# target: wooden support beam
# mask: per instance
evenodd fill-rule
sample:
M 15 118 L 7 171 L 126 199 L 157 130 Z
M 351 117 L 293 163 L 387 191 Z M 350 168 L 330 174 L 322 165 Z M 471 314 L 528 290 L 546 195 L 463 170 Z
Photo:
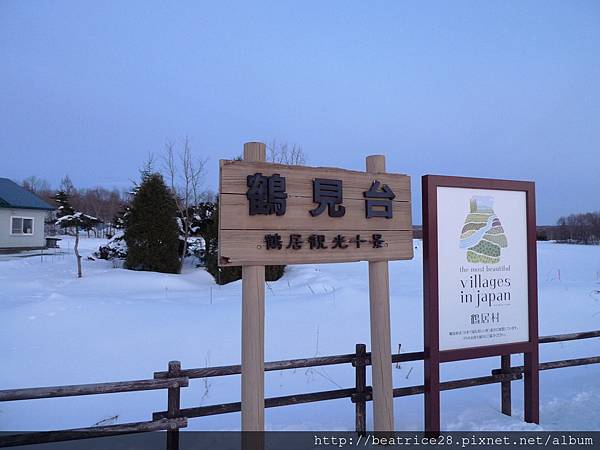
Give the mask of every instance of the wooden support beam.
M 389 277 L 387 260 L 381 261 L 369 261 L 370 325 L 371 339 L 372 378 L 374 402 L 373 410 L 374 414 L 374 431 L 386 432 L 394 430 L 393 397 L 391 355 L 390 317 L 389 294 Z M 366 171 L 373 174 L 385 173 L 385 157 L 381 155 L 374 155 L 366 157 Z
M 242 431 L 264 431 L 264 310 L 265 266 L 253 266 L 242 266 L 242 382 L 241 393 Z M 266 161 L 266 144 L 256 142 L 244 143 L 244 161 Z

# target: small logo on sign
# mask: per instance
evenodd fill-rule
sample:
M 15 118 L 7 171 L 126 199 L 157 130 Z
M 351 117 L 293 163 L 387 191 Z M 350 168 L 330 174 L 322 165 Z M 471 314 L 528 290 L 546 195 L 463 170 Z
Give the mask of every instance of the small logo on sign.
M 494 212 L 493 207 L 494 198 L 490 196 L 473 196 L 470 200 L 470 211 L 467 215 L 461 234 L 459 242 L 459 247 L 467 249 L 466 258 L 469 263 L 495 264 L 499 263 L 501 254 L 501 248 L 508 248 L 508 242 L 504 230 L 498 217 Z

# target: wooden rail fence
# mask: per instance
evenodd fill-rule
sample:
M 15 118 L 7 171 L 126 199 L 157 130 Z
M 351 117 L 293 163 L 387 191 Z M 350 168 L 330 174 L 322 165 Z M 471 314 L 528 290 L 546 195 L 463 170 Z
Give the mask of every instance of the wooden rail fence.
M 187 427 L 187 419 L 241 411 L 241 402 L 228 403 L 188 408 L 180 408 L 181 388 L 188 387 L 190 379 L 227 376 L 241 374 L 241 365 L 202 368 L 182 369 L 179 361 L 170 361 L 167 371 L 155 372 L 153 379 L 93 384 L 20 389 L 0 390 L 0 402 L 23 400 L 167 389 L 167 411 L 154 412 L 150 421 L 84 428 L 42 432 L 23 433 L 0 436 L 0 447 L 14 446 L 154 431 L 166 431 L 167 450 L 173 450 L 179 448 L 179 429 Z M 282 396 L 265 399 L 265 407 L 268 408 L 346 398 L 355 404 L 356 416 L 355 430 L 359 433 L 366 433 L 366 402 L 372 400 L 372 388 L 366 385 L 366 367 L 371 365 L 371 357 L 364 344 L 357 344 L 354 353 L 339 355 L 278 361 L 264 363 L 265 371 L 282 370 L 344 364 L 351 364 L 355 369 L 355 386 L 350 388 Z M 492 370 L 491 375 L 450 381 L 441 383 L 441 390 L 451 390 L 497 383 L 501 383 L 501 404 L 503 414 L 511 415 L 511 381 L 522 379 L 524 367 L 520 366 L 511 367 L 510 355 L 502 355 L 499 369 Z M 600 356 L 545 362 L 541 363 L 539 369 L 546 370 L 600 363 Z M 540 337 L 540 344 L 561 342 L 600 337 L 600 330 L 587 332 L 573 333 Z M 391 354 L 391 363 L 424 360 L 424 352 Z M 399 397 L 424 393 L 423 384 L 393 389 L 393 397 Z

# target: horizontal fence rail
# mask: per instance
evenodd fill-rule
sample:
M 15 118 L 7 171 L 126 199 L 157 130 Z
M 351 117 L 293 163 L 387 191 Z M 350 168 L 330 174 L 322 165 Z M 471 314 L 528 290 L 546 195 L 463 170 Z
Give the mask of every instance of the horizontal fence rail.
M 562 342 L 574 340 L 588 339 L 589 338 L 600 337 L 600 330 L 594 330 L 596 331 L 582 332 L 570 333 L 555 335 L 543 336 L 539 337 L 539 344 L 547 343 Z
M 153 379 L 103 383 L 47 387 L 6 390 L 0 391 L 0 401 L 8 401 L 49 398 L 92 395 L 152 390 L 158 390 L 167 388 L 188 387 L 188 378 L 184 377 L 161 380 Z
M 265 371 L 285 370 L 352 363 L 358 356 L 354 353 L 349 354 L 318 357 L 266 362 L 264 366 Z M 181 376 L 184 376 L 190 379 L 237 375 L 241 374 L 241 365 L 230 365 L 205 368 L 183 369 L 179 372 Z M 412 353 L 392 354 L 392 363 L 416 361 L 424 359 L 424 352 L 410 352 Z M 164 371 L 154 373 L 154 379 L 163 379 L 167 378 L 169 372 Z M 371 365 L 371 353 L 367 352 L 362 358 L 367 361 L 367 365 Z
M 578 366 L 585 365 L 596 364 L 600 363 L 600 355 L 595 357 L 581 358 L 555 361 L 540 363 L 539 368 L 540 371 L 561 368 Z M 524 370 L 524 366 L 515 366 L 508 369 L 509 371 L 521 374 Z M 492 375 L 503 373 L 504 369 L 496 369 L 492 370 Z
M 265 408 L 269 408 L 345 398 L 350 398 L 354 401 L 372 401 L 372 392 L 371 387 L 367 387 L 364 393 L 358 394 L 355 388 L 341 389 L 269 398 L 265 398 Z M 506 381 L 512 381 L 523 378 L 519 372 L 509 374 L 503 374 L 451 381 L 441 383 L 441 390 L 450 390 L 496 383 Z M 191 418 L 237 412 L 241 411 L 241 402 L 181 409 L 181 413 L 184 417 Z M 424 393 L 424 385 L 397 388 L 393 389 L 393 397 L 400 397 Z M 167 418 L 167 411 L 153 412 L 153 419 Z
M 167 449 L 178 449 L 179 429 L 187 427 L 187 419 L 241 411 L 241 402 L 237 402 L 196 407 L 180 408 L 180 388 L 188 387 L 190 379 L 217 377 L 241 374 L 241 365 L 235 365 L 201 368 L 181 369 L 179 361 L 170 361 L 168 371 L 154 372 L 154 379 L 118 382 L 5 390 L 0 390 L 0 402 L 22 400 L 103 394 L 165 389 L 168 393 L 167 411 L 153 412 L 151 421 L 65 430 L 17 434 L 0 437 L 0 447 L 52 442 L 153 431 L 167 431 Z M 356 431 L 362 433 L 366 431 L 366 401 L 372 401 L 372 388 L 366 385 L 366 366 L 371 365 L 371 354 L 367 352 L 365 344 L 356 344 L 356 353 L 318 357 L 266 362 L 265 371 L 285 370 L 343 364 L 351 364 L 355 369 L 355 387 L 349 388 L 282 396 L 265 399 L 265 407 L 269 408 L 347 398 L 356 405 Z M 510 382 L 522 379 L 524 367 L 510 365 L 510 355 L 502 355 L 501 368 L 492 370 L 491 375 L 443 382 L 439 385 L 442 391 L 499 383 L 502 387 L 502 413 L 510 415 Z M 539 370 L 546 370 L 600 363 L 600 356 L 554 361 L 540 363 Z M 562 342 L 600 337 L 600 330 L 586 332 L 572 333 L 539 337 L 540 344 Z M 424 359 L 424 352 L 410 352 L 391 355 L 390 363 L 420 361 Z M 424 384 L 393 389 L 393 397 L 399 397 L 424 394 Z
M 156 431 L 173 430 L 185 427 L 187 426 L 187 419 L 182 417 L 181 418 L 156 420 L 144 422 L 127 423 L 108 426 L 102 426 L 56 431 L 26 433 L 1 437 L 0 440 L 0 446 L 5 447 L 29 445 L 92 438 Z

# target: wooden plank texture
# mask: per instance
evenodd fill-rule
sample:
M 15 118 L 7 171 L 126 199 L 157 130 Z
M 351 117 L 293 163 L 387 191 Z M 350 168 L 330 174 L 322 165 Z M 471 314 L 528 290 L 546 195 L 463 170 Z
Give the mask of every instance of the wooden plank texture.
M 258 265 L 244 265 L 242 269 L 242 362 L 241 366 L 242 374 L 241 396 L 242 400 L 242 431 L 264 431 L 264 312 L 265 267 Z
M 264 431 L 264 320 L 265 308 L 264 304 L 265 274 L 265 267 L 260 265 L 243 265 L 242 270 L 242 338 L 241 409 L 241 419 L 242 431 L 260 432 Z M 266 160 L 266 147 L 264 143 L 256 142 L 244 143 L 244 160 L 248 162 L 261 162 Z M 254 449 L 252 442 L 248 442 L 243 448 Z
M 359 249 L 352 243 L 348 243 L 348 248 L 331 249 L 333 238 L 340 234 L 348 238 L 356 237 L 356 230 L 344 230 L 332 231 L 303 229 L 292 232 L 300 234 L 305 241 L 310 234 L 320 234 L 325 235 L 325 242 L 329 249 L 310 249 L 308 243 L 304 242 L 300 250 L 287 249 L 290 232 L 280 232 L 282 239 L 282 248 L 267 250 L 264 239 L 268 232 L 256 231 L 221 230 L 220 243 L 220 266 L 233 266 L 245 264 L 269 265 L 286 264 L 300 264 L 333 262 L 395 260 L 411 259 L 413 255 L 412 238 L 412 230 L 396 231 L 374 230 L 368 234 L 361 234 L 361 239 L 372 240 L 372 233 L 381 234 L 385 243 L 382 248 L 374 248 L 370 242 L 363 243 Z
M 100 427 L 94 427 L 64 430 L 27 433 L 0 436 L 0 447 L 22 446 L 27 445 L 67 441 L 127 434 L 167 430 L 172 430 L 187 427 L 187 419 L 183 417 L 171 419 L 163 418 L 145 422 L 126 423 L 122 424 Z M 87 448 L 84 444 L 79 448 Z
M 77 396 L 103 394 L 152 390 L 156 390 L 168 388 L 188 387 L 188 379 L 184 377 L 179 378 L 139 380 L 128 381 L 77 385 L 72 385 L 18 389 L 4 390 L 0 391 L 0 402 L 7 401 Z
M 374 431 L 394 431 L 392 368 L 390 364 L 391 346 L 389 291 L 389 276 L 388 261 L 369 261 L 369 289 L 370 311 L 371 355 L 372 368 L 371 375 L 372 381 L 373 401 Z M 385 157 L 381 155 L 371 155 L 366 158 L 366 170 L 371 174 L 385 173 Z
M 412 259 L 412 221 L 410 197 L 410 177 L 399 174 L 388 174 L 376 168 L 370 173 L 331 168 L 280 165 L 256 161 L 230 161 L 222 160 L 220 164 L 219 249 L 219 265 L 224 266 L 342 262 L 363 260 L 372 261 Z M 375 249 L 364 245 L 360 248 L 336 249 L 330 248 L 317 251 L 283 249 L 276 251 L 267 251 L 264 241 L 265 235 L 280 232 L 286 240 L 284 247 L 288 244 L 289 234 L 303 234 L 305 239 L 311 234 L 326 234 L 329 243 L 337 233 L 345 235 L 349 239 L 359 234 L 363 236 L 381 232 L 388 243 L 385 248 Z M 285 178 L 286 210 L 284 215 L 268 214 L 250 215 L 249 204 L 246 194 L 248 190 L 247 177 L 257 173 L 267 176 L 276 174 Z M 331 217 L 326 210 L 314 217 L 309 213 L 320 205 L 313 200 L 313 181 L 318 178 L 342 180 L 342 204 L 346 213 L 340 217 Z M 390 187 L 396 197 L 391 202 L 393 214 L 391 218 L 383 217 L 366 217 L 366 202 L 363 194 L 370 189 L 375 180 Z M 383 206 L 377 206 L 376 210 L 382 210 Z
M 326 212 L 313 218 L 308 211 L 316 207 L 311 198 L 299 197 L 288 197 L 287 202 L 287 211 L 283 216 L 267 215 L 259 215 L 249 216 L 248 211 L 248 201 L 245 195 L 231 194 L 220 194 L 220 210 L 221 229 L 242 230 L 283 230 L 306 229 L 334 230 L 342 228 L 349 230 L 363 231 L 374 230 L 412 230 L 411 207 L 410 202 L 393 202 L 393 218 L 389 219 L 381 217 L 365 218 L 365 199 L 348 199 L 344 197 L 345 215 L 341 217 L 330 217 Z
M 402 202 L 410 202 L 410 177 L 402 174 L 378 173 L 373 174 L 336 168 L 293 166 L 269 163 L 238 161 L 220 160 L 220 194 L 232 194 L 245 195 L 248 189 L 247 184 L 247 176 L 260 172 L 264 175 L 278 174 L 286 179 L 286 190 L 288 197 L 305 197 L 312 200 L 312 180 L 316 178 L 337 179 L 343 180 L 343 193 L 344 199 L 363 199 L 363 192 L 368 190 L 373 180 L 377 179 L 382 183 L 390 186 L 396 196 L 395 201 Z
M 357 358 L 355 353 L 317 357 L 265 362 L 264 369 L 266 371 L 288 370 L 302 368 L 342 364 L 350 363 Z M 229 365 L 225 366 L 185 369 L 180 372 L 181 376 L 193 379 L 211 377 L 227 376 L 241 374 L 241 365 Z M 399 354 L 393 354 L 391 358 L 392 363 L 416 361 L 424 360 L 424 353 L 422 352 L 410 352 Z M 154 372 L 155 379 L 163 379 L 168 377 L 168 371 Z M 365 365 L 371 365 L 371 355 L 368 351 L 363 357 Z
M 571 333 L 556 335 L 543 336 L 539 338 L 539 344 L 544 343 L 563 342 L 572 340 L 576 340 L 600 337 L 600 330 L 594 330 L 596 331 L 581 332 Z
M 366 344 L 356 344 L 356 358 L 354 362 L 355 370 L 355 389 L 356 393 L 355 410 L 355 431 L 364 435 L 366 432 L 366 423 L 367 419 L 366 414 L 366 402 L 362 399 L 362 395 L 366 392 L 366 363 L 365 359 L 366 351 Z
M 172 388 L 168 388 L 168 418 L 170 419 L 179 417 L 180 409 L 180 387 L 174 387 Z M 167 431 L 166 446 L 167 450 L 179 450 L 179 428 L 174 429 L 170 429 Z M 180 361 L 170 361 L 168 365 L 169 378 L 175 378 L 180 376 L 181 366 Z

